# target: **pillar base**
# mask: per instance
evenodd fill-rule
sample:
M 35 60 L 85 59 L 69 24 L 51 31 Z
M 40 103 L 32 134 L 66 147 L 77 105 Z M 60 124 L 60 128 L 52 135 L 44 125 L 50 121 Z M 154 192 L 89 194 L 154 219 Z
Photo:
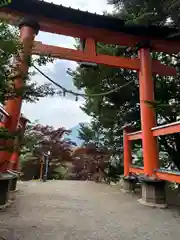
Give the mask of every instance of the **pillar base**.
M 5 206 L 8 202 L 9 198 L 10 188 L 12 177 L 10 174 L 2 173 L 0 175 L 0 206 Z
M 43 182 L 46 182 L 47 180 L 47 176 L 45 174 L 43 177 Z
M 10 191 L 14 191 L 12 192 L 16 191 L 17 182 L 18 178 L 17 177 L 13 177 L 11 181 L 10 190 Z
M 141 184 L 142 192 L 142 198 L 139 200 L 138 201 L 142 204 L 146 206 L 153 207 L 166 208 L 167 206 L 165 196 L 165 181 L 157 180 L 153 180 L 148 178 L 144 178 L 143 180 L 142 178 L 142 186 Z
M 128 192 L 126 193 L 130 192 L 134 192 L 135 191 L 136 179 L 135 178 L 131 176 L 126 176 L 128 177 L 124 177 L 123 180 L 123 185 L 122 183 L 123 187 L 122 191 L 123 189 L 123 192 Z

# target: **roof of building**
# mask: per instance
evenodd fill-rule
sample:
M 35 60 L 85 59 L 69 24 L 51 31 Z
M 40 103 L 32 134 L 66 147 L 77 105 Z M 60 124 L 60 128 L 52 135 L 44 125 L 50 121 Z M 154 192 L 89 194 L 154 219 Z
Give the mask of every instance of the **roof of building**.
M 166 38 L 170 35 L 174 35 L 175 33 L 174 39 L 180 39 L 180 35 L 176 35 L 179 31 L 179 29 L 166 26 L 157 26 L 153 25 L 149 26 L 141 25 L 129 25 L 123 20 L 114 17 L 102 15 L 95 14 L 74 9 L 55 4 L 42 1 L 38 0 L 13 0 L 11 4 L 7 5 L 6 9 L 13 10 L 18 12 L 22 12 L 28 15 L 31 15 L 39 17 L 44 17 L 53 20 L 58 20 L 87 27 L 98 28 L 104 29 L 116 32 L 121 32 L 138 36 L 142 36 L 153 37 L 162 39 Z

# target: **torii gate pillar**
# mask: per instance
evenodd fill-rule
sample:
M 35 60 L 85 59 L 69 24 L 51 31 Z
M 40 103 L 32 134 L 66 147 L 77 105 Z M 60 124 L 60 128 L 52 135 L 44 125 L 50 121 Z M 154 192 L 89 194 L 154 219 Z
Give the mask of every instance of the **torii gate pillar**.
M 38 23 L 34 18 L 26 17 L 21 19 L 19 23 L 20 35 L 20 41 L 23 45 L 23 49 L 19 56 L 17 60 L 17 65 L 19 66 L 15 66 L 15 73 L 13 76 L 15 88 L 17 90 L 23 87 L 24 86 L 25 78 L 28 72 L 29 64 L 29 58 L 30 60 L 33 44 L 33 43 L 36 33 L 37 35 L 40 28 L 40 27 Z M 4 107 L 5 109 L 9 114 L 11 118 L 11 123 L 8 127 L 9 132 L 14 133 L 16 130 L 19 122 L 21 110 L 22 102 L 22 96 L 19 96 L 12 99 L 8 99 L 5 104 Z M 5 162 L 9 160 L 12 153 L 5 151 L 1 152 L 0 153 L 0 162 Z M 7 165 L 1 169 L 1 171 L 5 171 L 7 167 Z M 5 123 L 5 127 L 7 127 L 6 125 Z
M 17 63 L 20 64 L 19 69 L 17 69 L 17 76 L 16 74 L 14 78 L 15 88 L 17 89 L 22 88 L 24 85 L 25 78 L 28 72 L 29 64 L 29 60 L 31 56 L 32 49 L 35 36 L 38 34 L 40 27 L 38 23 L 34 18 L 26 17 L 21 19 L 19 23 L 20 35 L 20 41 L 23 45 L 23 50 L 21 54 L 19 59 L 17 59 Z M 15 131 L 19 122 L 21 109 L 22 102 L 22 98 L 21 96 L 8 100 L 5 105 L 5 109 L 11 116 L 11 120 L 12 118 L 11 124 L 9 128 L 10 131 Z
M 147 47 L 145 48 L 140 48 L 139 51 L 140 65 L 139 78 L 140 108 L 141 118 L 142 140 L 143 149 L 144 169 L 144 174 L 147 176 L 152 176 L 154 172 L 154 170 L 158 168 L 159 166 L 159 158 L 157 141 L 156 139 L 153 135 L 153 133 L 151 129 L 156 126 L 156 118 L 155 109 L 148 104 L 148 102 L 153 102 L 154 100 L 154 85 L 152 75 L 152 61 L 149 48 Z
M 152 128 L 156 126 L 156 116 L 155 109 L 148 104 L 148 102 L 154 102 L 154 85 L 152 75 L 152 60 L 150 52 L 150 47 L 146 44 L 139 49 L 140 66 L 139 77 L 140 106 L 141 119 L 142 139 L 143 150 L 144 172 L 144 179 L 142 185 L 142 199 L 140 199 L 140 203 L 151 206 L 166 207 L 165 203 L 164 182 L 159 180 L 155 179 L 154 175 L 154 171 L 159 168 L 159 155 L 157 139 L 153 135 Z

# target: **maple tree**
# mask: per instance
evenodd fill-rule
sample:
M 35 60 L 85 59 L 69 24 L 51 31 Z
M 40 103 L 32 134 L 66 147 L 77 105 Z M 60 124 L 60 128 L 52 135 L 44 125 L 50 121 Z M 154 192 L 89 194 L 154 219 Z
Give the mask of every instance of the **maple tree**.
M 28 124 L 24 136 L 24 138 L 21 145 L 22 149 L 21 154 L 22 164 L 22 171 L 26 172 L 26 166 L 28 166 L 28 169 L 32 169 L 32 175 L 39 176 L 40 165 L 40 159 L 44 154 L 48 154 L 49 166 L 49 171 L 48 178 L 53 178 L 54 175 L 57 178 L 61 178 L 61 171 L 68 170 L 67 163 L 71 163 L 73 161 L 72 152 L 72 147 L 76 144 L 64 137 L 69 135 L 70 131 L 62 127 L 57 129 L 51 126 L 46 125 L 46 126 L 33 122 L 35 123 Z M 37 173 L 33 173 L 34 170 Z
M 109 157 L 110 157 L 108 152 L 104 149 L 96 148 L 94 144 L 89 144 L 88 146 L 84 147 L 77 148 L 73 153 L 73 159 L 74 157 L 73 164 L 74 166 L 73 171 L 76 175 L 76 179 L 83 180 L 87 180 L 87 179 L 91 180 L 95 180 L 98 178 L 104 179 L 105 180 L 107 176 L 108 175 L 106 171 L 105 171 L 108 166 Z
M 24 135 L 24 139 L 22 143 L 22 147 L 23 146 L 25 151 L 30 151 L 34 153 L 34 155 L 37 155 L 50 152 L 49 159 L 66 160 L 71 160 L 71 153 L 72 145 L 76 145 L 72 141 L 63 138 L 65 134 L 66 135 L 67 135 L 71 132 L 62 127 L 57 129 L 51 126 L 46 125 L 46 126 L 40 124 L 34 123 L 28 125 Z

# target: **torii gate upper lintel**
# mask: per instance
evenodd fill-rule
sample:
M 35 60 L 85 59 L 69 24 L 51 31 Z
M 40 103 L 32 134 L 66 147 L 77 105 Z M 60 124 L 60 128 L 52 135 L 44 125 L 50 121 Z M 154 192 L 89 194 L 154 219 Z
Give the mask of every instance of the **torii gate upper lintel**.
M 147 40 L 151 41 L 151 45 L 154 51 L 173 53 L 180 52 L 179 40 L 180 38 L 179 29 L 165 26 L 160 27 L 156 26 L 131 25 L 127 25 L 124 20 L 118 19 L 113 17 L 89 13 L 55 4 L 37 0 L 12 0 L 12 3 L 5 8 L 0 8 L 0 18 L 7 18 L 14 21 L 20 17 L 27 16 L 32 16 L 36 18 L 41 27 L 41 31 L 60 34 L 75 37 L 82 39 L 92 38 L 97 41 L 109 44 L 116 44 L 129 47 L 134 47 L 142 41 Z

